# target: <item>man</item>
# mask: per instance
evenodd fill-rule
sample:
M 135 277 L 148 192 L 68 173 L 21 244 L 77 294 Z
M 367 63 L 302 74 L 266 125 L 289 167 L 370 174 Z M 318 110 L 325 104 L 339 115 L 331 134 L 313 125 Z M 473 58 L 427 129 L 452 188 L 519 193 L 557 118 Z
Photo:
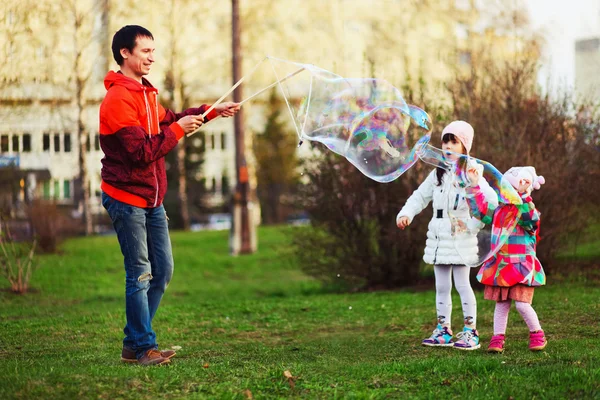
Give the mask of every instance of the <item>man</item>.
M 126 278 L 126 311 L 127 323 L 124 329 L 125 335 L 121 360 L 144 365 L 159 365 L 169 363 L 175 352 L 171 350 L 159 351 L 152 322 L 165 290 L 173 275 L 173 259 L 166 214 L 162 204 L 167 188 L 164 156 L 174 148 L 183 136 L 196 130 L 205 122 L 218 116 L 227 117 L 233 116 L 239 109 L 239 103 L 220 103 L 203 119 L 201 115 L 208 109 L 207 105 L 188 109 L 179 114 L 163 108 L 158 101 L 158 91 L 143 77 L 149 73 L 154 60 L 154 38 L 148 30 L 140 26 L 125 26 L 114 35 L 112 45 L 113 57 L 121 69 L 117 72 L 110 71 L 105 78 L 106 96 L 100 107 L 100 143 L 105 156 L 102 160 L 102 202 L 113 223 L 124 259 Z

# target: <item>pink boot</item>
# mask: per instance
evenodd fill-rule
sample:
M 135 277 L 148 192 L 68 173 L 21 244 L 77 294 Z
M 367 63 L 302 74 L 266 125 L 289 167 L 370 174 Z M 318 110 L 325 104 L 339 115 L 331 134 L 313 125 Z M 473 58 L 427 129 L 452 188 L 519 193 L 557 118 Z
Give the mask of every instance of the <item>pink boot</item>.
M 504 350 L 505 336 L 503 335 L 493 335 L 491 339 L 487 351 L 491 353 L 502 353 Z
M 529 349 L 532 351 L 540 351 L 544 349 L 546 347 L 547 343 L 543 330 L 541 330 L 534 332 L 530 332 L 529 343 Z

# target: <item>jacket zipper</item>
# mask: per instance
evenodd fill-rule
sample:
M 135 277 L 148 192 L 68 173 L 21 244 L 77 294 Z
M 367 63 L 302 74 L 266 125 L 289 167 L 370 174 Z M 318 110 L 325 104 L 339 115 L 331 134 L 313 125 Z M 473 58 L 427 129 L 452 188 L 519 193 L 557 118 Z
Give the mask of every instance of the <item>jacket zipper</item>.
M 434 255 L 434 260 L 433 264 L 435 265 L 437 260 L 437 252 L 439 248 L 439 235 L 436 234 L 436 245 Z M 443 188 L 442 191 L 442 198 L 445 198 L 445 193 L 444 189 L 446 188 Z M 442 214 L 442 218 L 443 220 L 443 216 Z

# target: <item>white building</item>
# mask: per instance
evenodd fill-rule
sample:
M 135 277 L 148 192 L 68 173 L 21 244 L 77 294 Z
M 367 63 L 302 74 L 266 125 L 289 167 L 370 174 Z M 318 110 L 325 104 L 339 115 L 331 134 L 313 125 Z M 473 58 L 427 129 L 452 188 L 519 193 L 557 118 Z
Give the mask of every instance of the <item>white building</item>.
M 600 74 L 597 72 L 600 71 L 600 37 L 594 37 L 590 38 L 577 40 L 575 44 L 575 88 L 577 95 L 585 99 L 596 99 L 600 98 Z

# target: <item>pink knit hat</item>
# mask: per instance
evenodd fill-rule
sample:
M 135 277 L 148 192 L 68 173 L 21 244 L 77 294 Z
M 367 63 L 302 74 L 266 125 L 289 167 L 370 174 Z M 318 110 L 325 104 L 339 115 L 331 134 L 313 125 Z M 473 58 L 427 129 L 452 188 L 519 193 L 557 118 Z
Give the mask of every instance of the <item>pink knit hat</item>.
M 445 127 L 442 132 L 441 136 L 442 140 L 445 134 L 452 134 L 456 136 L 460 141 L 463 145 L 467 152 L 470 153 L 472 145 L 474 134 L 474 130 L 472 126 L 468 123 L 464 121 L 458 120 L 452 122 Z
M 524 167 L 512 167 L 503 175 L 509 182 L 514 188 L 517 188 L 524 179 L 528 180 L 531 184 L 528 190 L 530 194 L 532 189 L 540 189 L 541 185 L 545 183 L 545 178 L 542 176 L 538 176 L 534 167 L 530 166 Z

